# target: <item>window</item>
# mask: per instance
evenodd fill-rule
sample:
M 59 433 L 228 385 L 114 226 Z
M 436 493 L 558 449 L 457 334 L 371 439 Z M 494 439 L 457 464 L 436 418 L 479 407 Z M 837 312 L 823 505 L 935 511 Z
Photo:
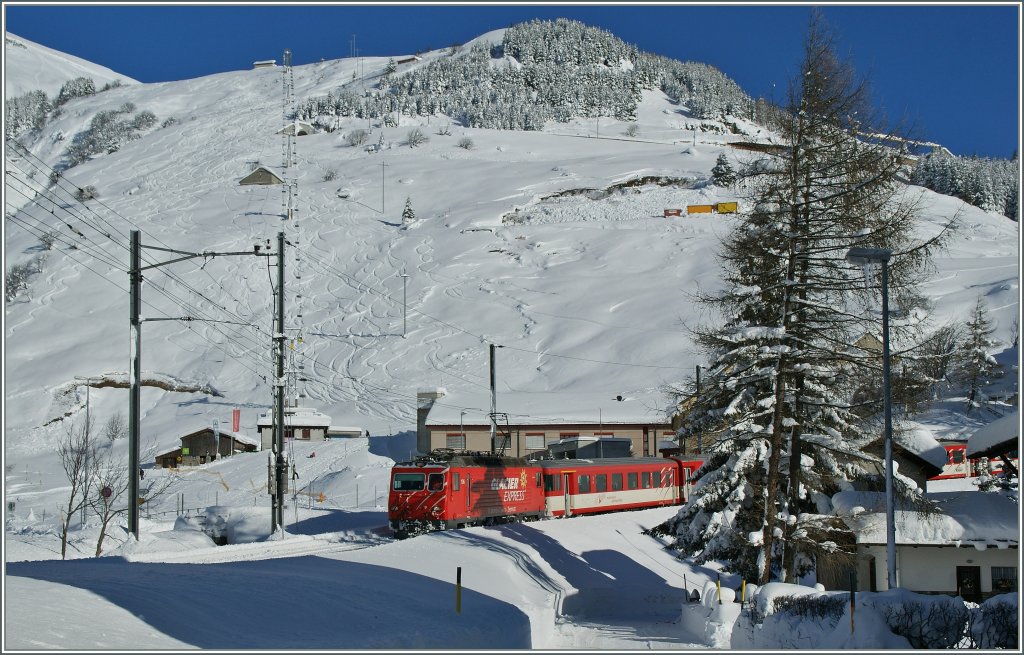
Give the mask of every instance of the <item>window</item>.
M 526 433 L 525 436 L 526 440 L 526 444 L 525 446 L 527 450 L 542 450 L 545 448 L 544 437 L 544 433 Z
M 961 464 L 964 460 L 964 451 L 959 450 L 955 450 L 950 453 L 950 459 L 953 464 Z
M 429 475 L 428 490 L 434 492 L 443 490 L 444 486 L 444 474 L 440 473 L 433 473 Z
M 656 470 L 653 474 L 653 487 L 657 488 L 662 486 L 661 479 L 661 472 Z
M 539 471 L 538 473 L 536 473 L 535 481 L 535 485 L 538 489 L 542 487 L 542 475 Z
M 623 487 L 623 479 L 621 473 L 613 473 L 612 476 L 612 490 L 621 490 Z
M 397 491 L 419 491 L 424 489 L 425 475 L 421 473 L 396 473 L 393 480 L 393 489 Z
M 452 474 L 452 490 L 456 491 L 460 490 L 460 482 L 461 484 L 460 475 L 457 471 Z
M 590 477 L 587 475 L 578 475 L 578 493 L 590 493 Z
M 545 491 L 557 491 L 561 489 L 560 484 L 561 480 L 560 475 L 548 475 L 546 474 L 543 476 L 544 480 L 544 487 Z
M 645 427 L 643 434 L 643 440 L 642 438 L 643 445 L 643 454 L 647 455 L 646 454 L 650 453 L 650 440 L 649 433 Z
M 302 436 L 301 438 L 305 440 L 309 440 L 311 437 L 311 430 L 308 428 L 303 428 L 302 431 Z
M 651 488 L 651 472 L 643 472 L 641 476 L 642 486 L 644 489 Z
M 599 474 L 595 476 L 595 490 L 598 492 L 603 492 L 607 491 L 607 474 Z
M 559 438 L 562 439 L 570 438 L 574 438 L 579 436 L 579 432 L 561 432 L 563 433 L 559 433 Z
M 446 433 L 446 447 L 451 449 L 460 450 L 464 450 L 466 447 L 466 439 L 464 433 Z
M 996 593 L 1011 592 L 1017 591 L 1018 582 L 1017 581 L 1017 567 L 1009 567 L 993 566 L 991 570 L 992 572 L 992 591 Z
M 638 489 L 638 475 L 635 471 L 627 474 L 627 481 L 628 489 Z

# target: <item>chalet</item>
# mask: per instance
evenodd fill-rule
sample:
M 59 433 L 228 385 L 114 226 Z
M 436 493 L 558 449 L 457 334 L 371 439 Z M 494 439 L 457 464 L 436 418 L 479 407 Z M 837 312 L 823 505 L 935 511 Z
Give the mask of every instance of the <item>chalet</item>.
M 324 441 L 327 437 L 331 422 L 330 417 L 312 408 L 299 406 L 285 406 L 284 411 L 284 437 L 286 441 L 293 439 L 307 441 Z M 262 447 L 269 450 L 272 446 L 274 437 L 274 416 L 272 411 L 258 416 L 257 425 L 261 440 Z
M 156 465 L 163 468 L 175 468 L 179 466 L 193 466 L 211 462 L 217 459 L 247 452 L 256 452 L 259 448 L 259 443 L 251 437 L 234 431 L 224 430 L 215 431 L 209 426 L 180 437 L 180 447 L 158 454 L 155 458 Z
M 517 457 L 537 456 L 551 448 L 572 449 L 567 444 L 586 445 L 586 439 L 615 437 L 628 440 L 631 456 L 659 456 L 658 446 L 662 440 L 675 438 L 667 410 L 654 409 L 659 398 L 624 398 L 594 393 L 501 393 L 497 399 L 495 450 Z M 491 451 L 490 395 L 486 392 L 449 394 L 445 389 L 423 389 L 417 393 L 417 450 L 424 453 L 441 447 L 459 450 Z
M 272 59 L 271 60 L 253 61 L 253 69 L 274 68 L 276 67 L 276 60 Z
M 413 63 L 417 62 L 422 61 L 422 58 L 418 56 L 413 56 L 405 58 L 396 61 L 396 64 L 402 64 Z
M 283 183 L 283 179 L 266 166 L 258 166 L 239 181 L 239 185 L 274 185 Z
M 1018 591 L 1019 536 L 1018 507 L 1012 499 L 1001 494 L 972 491 L 929 493 L 927 498 L 935 503 L 939 511 L 928 513 L 896 506 L 896 579 L 899 587 L 920 593 L 958 595 L 970 602 L 980 602 L 992 595 Z M 888 587 L 885 499 L 883 493 L 844 491 L 835 495 L 832 500 L 835 511 L 855 535 L 855 564 L 857 589 L 861 591 L 885 591 Z M 841 570 L 838 575 L 821 575 L 831 567 L 819 567 L 818 580 L 829 589 L 849 590 L 849 569 Z

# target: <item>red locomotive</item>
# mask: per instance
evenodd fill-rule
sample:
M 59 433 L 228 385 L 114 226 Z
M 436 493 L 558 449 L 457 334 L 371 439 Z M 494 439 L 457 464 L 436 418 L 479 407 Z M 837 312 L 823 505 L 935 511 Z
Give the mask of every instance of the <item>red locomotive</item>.
M 388 506 L 389 525 L 399 538 L 428 531 L 507 522 L 598 513 L 682 504 L 688 496 L 691 477 L 703 463 L 701 459 L 657 458 L 563 459 L 534 461 L 497 455 L 438 450 L 410 462 L 393 466 Z

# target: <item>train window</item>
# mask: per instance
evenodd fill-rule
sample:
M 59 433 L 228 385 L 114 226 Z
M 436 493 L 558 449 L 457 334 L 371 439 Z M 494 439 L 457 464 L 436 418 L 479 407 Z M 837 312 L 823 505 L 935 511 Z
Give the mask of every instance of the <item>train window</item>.
M 953 464 L 958 464 L 963 463 L 964 459 L 964 452 L 959 450 L 955 450 L 950 453 L 950 459 Z
M 535 485 L 538 489 L 542 487 L 542 474 L 539 472 L 536 473 L 535 481 Z
M 621 473 L 612 473 L 612 490 L 621 490 L 623 487 L 623 479 Z
M 586 475 L 578 475 L 578 493 L 590 493 L 590 476 Z
M 558 490 L 558 484 L 559 480 L 558 476 L 545 474 L 543 477 L 544 485 L 544 490 L 549 491 Z
M 452 472 L 452 490 L 456 491 L 460 490 L 460 474 L 457 472 Z
M 644 489 L 651 488 L 651 472 L 644 472 L 641 474 L 642 486 Z
M 627 479 L 628 489 L 638 489 L 638 476 L 637 472 L 627 473 Z
M 653 487 L 662 487 L 661 476 L 661 472 L 656 470 L 653 474 Z
M 419 491 L 424 489 L 425 475 L 421 473 L 396 473 L 393 480 L 393 489 L 397 491 Z
M 598 492 L 602 492 L 607 491 L 607 474 L 600 474 L 595 476 L 595 490 Z
M 429 475 L 428 491 L 439 491 L 443 490 L 444 484 L 444 475 L 441 473 L 433 473 Z

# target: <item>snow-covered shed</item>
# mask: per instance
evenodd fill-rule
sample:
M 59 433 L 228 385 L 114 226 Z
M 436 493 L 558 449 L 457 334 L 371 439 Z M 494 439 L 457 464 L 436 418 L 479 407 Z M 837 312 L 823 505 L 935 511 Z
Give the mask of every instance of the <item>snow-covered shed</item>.
M 927 479 L 940 474 L 948 460 L 947 450 L 935 439 L 930 429 L 918 424 L 912 424 L 906 429 L 893 432 L 893 457 L 898 473 L 912 479 L 921 489 L 927 490 Z M 865 451 L 880 457 L 884 457 L 884 437 L 880 437 L 866 446 Z
M 899 587 L 922 593 L 958 595 L 969 601 L 978 602 L 992 595 L 1018 590 L 1019 533 L 1018 507 L 1014 500 L 1002 494 L 976 491 L 959 491 L 928 494 L 927 498 L 935 503 L 939 512 L 924 512 L 897 505 L 895 516 L 896 550 L 896 579 Z M 835 511 L 853 531 L 856 539 L 857 588 L 863 591 L 882 591 L 887 589 L 887 562 L 886 518 L 884 493 L 845 491 L 832 496 Z M 818 579 L 830 589 L 848 589 L 849 580 L 824 581 Z
M 240 180 L 239 185 L 269 185 L 282 184 L 284 180 L 268 167 L 264 166 L 259 166 L 252 171 Z
M 222 429 L 215 432 L 212 427 L 203 427 L 180 437 L 180 446 L 160 453 L 154 457 L 156 466 L 164 468 L 174 468 L 181 465 L 190 466 L 211 462 L 218 458 L 226 457 L 245 452 L 256 452 L 259 448 L 259 441 L 242 433 Z
M 314 408 L 298 406 L 285 406 L 284 411 L 284 437 L 286 441 L 293 439 L 308 441 L 325 441 L 331 424 L 331 417 L 320 412 Z M 274 416 L 272 412 L 259 415 L 257 422 L 257 426 L 261 436 L 261 444 L 264 449 L 270 449 L 273 443 L 274 431 Z
M 301 121 L 296 121 L 283 127 L 277 134 L 281 134 L 295 136 L 301 136 L 315 133 L 315 128 L 309 123 Z
M 269 60 L 253 61 L 253 69 L 272 68 L 276 68 L 276 60 L 273 59 Z

